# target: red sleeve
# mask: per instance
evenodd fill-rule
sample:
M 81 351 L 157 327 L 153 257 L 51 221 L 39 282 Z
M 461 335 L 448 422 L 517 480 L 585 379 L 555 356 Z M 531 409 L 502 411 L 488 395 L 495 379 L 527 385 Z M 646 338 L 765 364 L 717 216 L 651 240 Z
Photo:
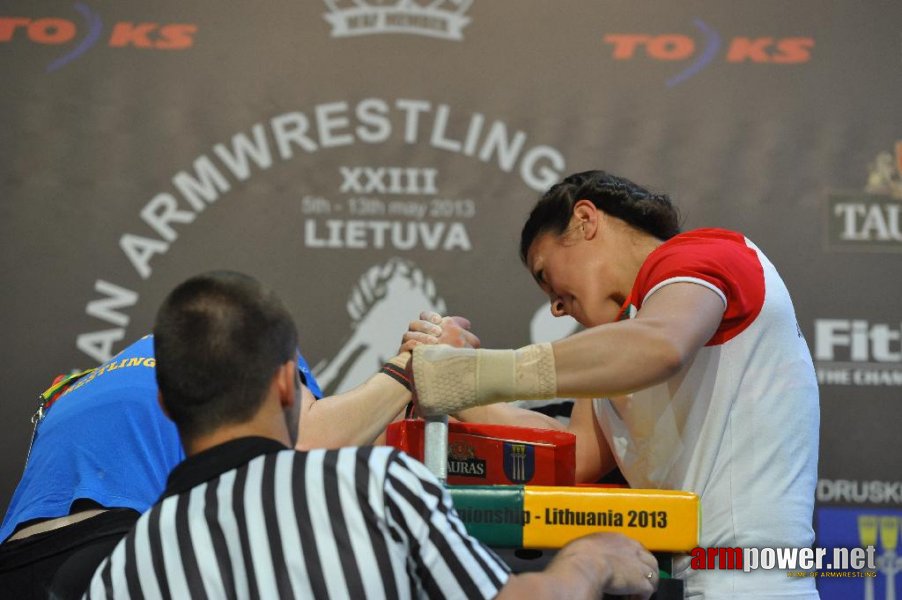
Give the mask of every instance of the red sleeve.
M 639 310 L 647 297 L 665 285 L 678 282 L 692 282 L 708 287 L 721 296 L 725 303 L 725 310 L 721 323 L 716 332 L 706 345 L 718 345 L 730 340 L 748 327 L 759 314 L 764 302 L 765 289 L 763 268 L 755 250 L 748 246 L 742 234 L 721 230 L 698 230 L 679 235 L 666 242 L 650 254 L 640 270 L 631 294 Z

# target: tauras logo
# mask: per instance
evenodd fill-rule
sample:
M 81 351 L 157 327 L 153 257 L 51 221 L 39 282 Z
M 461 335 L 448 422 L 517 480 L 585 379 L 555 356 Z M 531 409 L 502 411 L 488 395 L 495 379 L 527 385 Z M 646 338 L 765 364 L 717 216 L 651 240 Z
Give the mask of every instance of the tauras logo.
M 861 319 L 817 319 L 815 323 L 814 354 L 819 382 L 823 384 L 850 385 L 902 385 L 902 324 L 874 323 Z
M 817 486 L 816 498 L 819 503 L 852 504 L 888 504 L 897 505 L 902 504 L 902 481 L 881 481 L 877 480 L 869 481 L 819 479 Z
M 378 34 L 412 34 L 448 40 L 463 40 L 462 30 L 471 21 L 465 15 L 473 0 L 324 0 L 330 11 L 323 16 L 331 24 L 333 37 L 345 37 Z
M 831 197 L 831 241 L 834 247 L 851 248 L 861 245 L 876 249 L 895 249 L 902 250 L 902 229 L 900 229 L 900 213 L 902 213 L 902 202 L 886 197 L 861 195 L 837 195 Z
M 869 175 L 865 189 L 867 193 L 889 195 L 902 200 L 902 141 L 898 141 L 895 150 L 896 154 L 895 158 L 888 152 L 881 152 L 869 167 Z
M 902 164 L 902 140 L 896 144 L 895 157 L 888 152 L 881 152 L 869 166 L 869 175 L 863 192 L 843 193 L 833 193 L 828 197 L 827 210 L 827 245 L 829 249 L 847 251 L 902 251 Z
M 476 456 L 475 448 L 461 441 L 449 442 L 449 447 L 447 464 L 448 474 L 467 477 L 486 478 L 486 460 L 480 458 Z
M 475 458 L 462 460 L 454 459 L 449 456 L 447 463 L 447 470 L 449 475 L 453 475 L 467 477 L 486 478 L 486 461 Z

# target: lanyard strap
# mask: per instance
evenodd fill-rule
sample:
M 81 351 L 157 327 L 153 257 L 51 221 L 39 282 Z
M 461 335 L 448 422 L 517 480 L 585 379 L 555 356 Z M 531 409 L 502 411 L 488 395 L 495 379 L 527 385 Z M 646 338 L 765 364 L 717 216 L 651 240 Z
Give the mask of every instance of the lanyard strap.
M 37 434 L 37 429 L 40 423 L 45 417 L 48 410 L 73 383 L 95 370 L 95 368 L 79 371 L 74 371 L 67 375 L 59 375 L 54 379 L 53 384 L 38 397 L 39 405 L 31 420 L 34 426 L 26 457 L 26 466 L 30 457 L 30 453 Z
M 93 368 L 81 371 L 74 371 L 67 375 L 60 375 L 55 378 L 52 385 L 38 397 L 39 406 L 32 418 L 32 423 L 36 424 L 43 419 L 49 409 L 59 398 L 73 383 L 94 370 Z

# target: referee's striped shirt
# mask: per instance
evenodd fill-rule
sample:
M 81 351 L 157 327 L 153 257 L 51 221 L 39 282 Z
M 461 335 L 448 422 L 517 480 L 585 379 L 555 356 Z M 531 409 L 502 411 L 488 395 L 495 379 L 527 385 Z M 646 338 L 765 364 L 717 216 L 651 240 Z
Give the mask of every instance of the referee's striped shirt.
M 297 452 L 266 438 L 240 438 L 191 457 L 173 470 L 163 497 L 140 520 L 98 569 L 85 596 L 91 600 L 107 598 L 280 598 L 492 598 L 508 579 L 508 568 L 493 552 L 468 535 L 445 490 L 423 465 L 399 451 L 385 446 Z

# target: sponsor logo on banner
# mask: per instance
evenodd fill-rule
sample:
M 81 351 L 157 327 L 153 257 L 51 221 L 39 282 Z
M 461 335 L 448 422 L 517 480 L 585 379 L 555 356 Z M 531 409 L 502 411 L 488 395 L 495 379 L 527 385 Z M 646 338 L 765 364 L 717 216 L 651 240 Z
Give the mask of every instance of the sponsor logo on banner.
M 850 598 L 891 599 L 896 597 L 895 591 L 899 583 L 899 575 L 902 570 L 902 558 L 898 552 L 900 522 L 902 524 L 902 510 L 865 507 L 819 507 L 816 511 L 816 534 L 818 546 L 832 549 L 834 554 L 845 549 L 867 549 L 868 555 L 873 554 L 867 569 L 814 572 L 821 600 L 846 600 Z
M 448 104 L 408 98 L 388 100 L 371 96 L 355 102 L 337 101 L 314 105 L 309 111 L 294 110 L 259 121 L 188 160 L 138 212 L 135 226 L 121 235 L 118 246 L 138 281 L 114 282 L 98 277 L 94 283 L 95 298 L 86 303 L 85 314 L 102 322 L 101 327 L 77 335 L 76 348 L 98 362 L 106 362 L 115 354 L 131 320 L 127 310 L 140 300 L 135 285 L 152 277 L 156 261 L 167 255 L 194 222 L 232 190 L 295 158 L 362 144 L 376 157 L 380 146 L 416 147 L 417 164 L 347 162 L 334 170 L 334 194 L 303 194 L 297 199 L 302 217 L 302 242 L 306 248 L 325 251 L 383 249 L 397 251 L 469 252 L 474 246 L 468 228 L 479 208 L 475 199 L 449 189 L 438 167 L 428 164 L 433 152 L 451 153 L 480 164 L 493 166 L 533 191 L 544 191 L 559 179 L 566 165 L 562 153 L 553 147 L 533 141 L 527 133 L 478 112 L 455 111 Z M 322 387 L 337 391 L 363 382 L 358 373 L 372 374 L 386 358 L 394 354 L 398 333 L 405 330 L 410 318 L 425 309 L 446 312 L 429 276 L 407 260 L 396 258 L 369 267 L 348 302 L 353 332 L 340 354 L 319 369 Z M 397 290 L 416 296 L 407 305 Z M 395 304 L 394 321 L 388 320 L 388 304 Z
M 462 30 L 471 21 L 465 14 L 473 0 L 324 0 L 329 10 L 323 17 L 332 25 L 332 37 L 346 37 L 379 34 L 411 34 L 450 40 L 463 40 Z
M 684 67 L 666 80 L 666 86 L 672 87 L 684 82 L 715 62 L 722 62 L 735 64 L 750 63 L 777 65 L 796 65 L 810 61 L 815 39 L 808 37 L 781 37 L 745 35 L 724 39 L 718 31 L 697 17 L 693 22 L 696 32 L 692 33 L 605 33 L 603 41 L 612 48 L 612 58 L 619 61 L 634 60 L 648 60 L 680 63 Z
M 823 385 L 891 386 L 902 386 L 902 322 L 890 323 L 873 322 L 862 319 L 816 319 L 814 326 L 814 358 L 818 381 Z
M 477 457 L 474 447 L 462 442 L 449 442 L 447 467 L 448 475 L 479 478 L 485 479 L 486 475 L 486 460 Z
M 895 144 L 895 156 L 889 152 L 881 152 L 869 166 L 869 172 L 863 192 L 844 193 L 840 192 L 829 194 L 827 204 L 827 248 L 834 251 L 891 252 L 902 252 L 902 140 Z
M 32 44 L 64 47 L 64 52 L 49 63 L 45 71 L 52 72 L 65 66 L 99 44 L 112 48 L 135 48 L 149 50 L 184 50 L 193 46 L 197 25 L 189 23 L 168 23 L 133 21 L 121 21 L 109 24 L 107 29 L 100 14 L 80 1 L 73 6 L 80 17 L 74 18 L 51 16 L 34 17 L 14 16 L 0 16 L 0 44 Z
M 886 481 L 872 480 L 864 481 L 840 479 L 818 479 L 816 499 L 819 504 L 851 505 L 895 505 L 902 506 L 902 481 Z

